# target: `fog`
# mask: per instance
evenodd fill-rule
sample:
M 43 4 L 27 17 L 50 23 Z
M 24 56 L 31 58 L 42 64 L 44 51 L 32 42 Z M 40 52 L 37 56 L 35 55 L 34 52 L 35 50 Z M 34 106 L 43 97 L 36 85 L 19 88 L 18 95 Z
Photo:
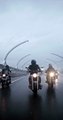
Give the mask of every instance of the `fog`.
M 32 59 L 36 59 L 38 64 L 41 66 L 46 66 L 50 62 L 54 63 L 52 61 L 48 61 L 47 58 L 49 58 L 55 61 L 61 61 L 61 59 L 55 56 L 51 55 L 52 52 L 60 55 L 63 56 L 63 19 L 63 1 L 61 0 L 23 0 L 25 1 L 21 0 L 0 0 L 0 63 L 3 63 L 4 59 L 5 56 L 8 51 L 16 45 L 26 40 L 29 40 L 29 42 L 22 45 L 17 48 L 11 53 L 9 55 L 7 59 L 7 63 L 12 66 L 16 67 L 16 65 L 19 59 L 27 54 L 32 54 L 27 58 L 25 59 L 21 62 L 19 67 L 20 67 L 27 61 Z M 56 65 L 61 66 L 62 66 L 62 62 L 58 62 L 60 63 L 56 63 Z M 26 64 L 30 64 L 30 62 Z

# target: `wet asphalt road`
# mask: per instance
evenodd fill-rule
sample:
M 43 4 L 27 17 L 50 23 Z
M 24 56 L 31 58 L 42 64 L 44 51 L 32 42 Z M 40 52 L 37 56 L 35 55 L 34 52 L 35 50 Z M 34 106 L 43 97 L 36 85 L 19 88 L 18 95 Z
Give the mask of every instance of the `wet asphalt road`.
M 40 90 L 38 91 L 38 95 L 36 96 L 34 96 L 32 92 L 28 87 L 28 76 L 18 77 L 20 78 L 14 78 L 12 81 L 12 83 L 9 88 L 2 89 L 0 85 L 0 120 L 10 120 L 14 119 L 15 120 L 15 119 L 20 120 L 18 119 L 23 120 L 23 119 L 26 120 L 63 120 L 63 75 L 60 75 L 59 78 L 58 82 L 54 87 L 52 90 L 48 89 L 48 85 L 45 83 L 45 79 L 43 75 L 42 78 L 42 82 L 43 86 L 42 90 Z

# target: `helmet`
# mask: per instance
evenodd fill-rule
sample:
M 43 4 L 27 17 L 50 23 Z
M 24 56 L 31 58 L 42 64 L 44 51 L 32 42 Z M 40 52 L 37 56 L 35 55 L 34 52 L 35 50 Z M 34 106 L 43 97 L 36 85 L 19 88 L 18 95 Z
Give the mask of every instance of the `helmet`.
M 31 63 L 32 64 L 36 64 L 36 60 L 32 60 Z
M 49 68 L 52 68 L 52 66 L 53 65 L 49 64 Z
M 9 66 L 7 65 L 4 67 L 7 69 L 9 69 Z

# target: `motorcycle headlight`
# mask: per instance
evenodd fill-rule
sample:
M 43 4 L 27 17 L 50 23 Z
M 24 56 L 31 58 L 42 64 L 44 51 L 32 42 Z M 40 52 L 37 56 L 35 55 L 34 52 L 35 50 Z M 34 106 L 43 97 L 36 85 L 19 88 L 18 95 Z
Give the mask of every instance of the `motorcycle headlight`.
M 37 76 L 36 72 L 35 74 L 34 72 L 33 77 L 36 78 Z
M 55 80 L 56 84 L 58 83 L 58 79 Z
M 53 77 L 54 76 L 54 72 L 51 72 L 50 75 L 50 77 Z
M 3 77 L 6 77 L 5 73 L 4 75 L 3 73 Z

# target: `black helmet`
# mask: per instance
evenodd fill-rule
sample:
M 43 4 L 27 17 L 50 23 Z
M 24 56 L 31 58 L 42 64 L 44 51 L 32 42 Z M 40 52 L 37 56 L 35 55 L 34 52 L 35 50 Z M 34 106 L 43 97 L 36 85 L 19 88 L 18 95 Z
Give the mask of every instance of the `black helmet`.
M 31 63 L 32 64 L 36 64 L 36 60 L 32 60 Z
M 8 68 L 9 70 L 9 66 L 8 65 L 5 66 L 7 70 Z
M 52 66 L 53 65 L 49 64 L 49 68 L 52 68 Z

